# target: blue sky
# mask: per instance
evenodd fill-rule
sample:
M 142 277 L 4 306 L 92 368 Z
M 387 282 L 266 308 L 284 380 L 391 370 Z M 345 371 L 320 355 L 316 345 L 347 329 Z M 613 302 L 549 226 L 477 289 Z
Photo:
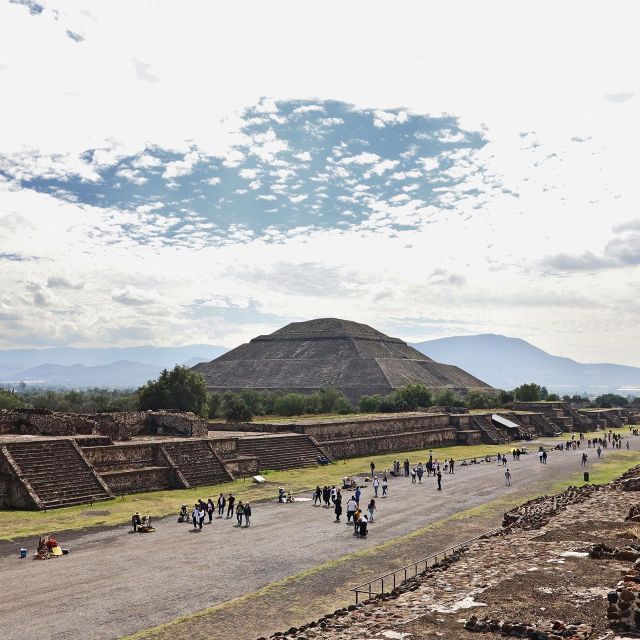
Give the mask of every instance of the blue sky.
M 633 162 L 639 145 L 637 60 L 640 52 L 633 28 L 633 4 L 621 3 L 615 16 L 593 3 L 541 3 L 534 14 L 507 2 L 416 3 L 391 12 L 384 3 L 250 3 L 250 12 L 234 3 L 196 2 L 187 9 L 169 2 L 93 3 L 17 0 L 0 4 L 0 84 L 5 98 L 0 130 L 0 347 L 67 345 L 86 346 L 207 343 L 231 346 L 294 320 L 333 315 L 353 319 L 410 340 L 488 332 L 521 337 L 555 353 L 583 360 L 610 360 L 640 365 L 632 345 L 639 335 L 640 192 Z M 444 25 L 456 24 L 455 39 Z

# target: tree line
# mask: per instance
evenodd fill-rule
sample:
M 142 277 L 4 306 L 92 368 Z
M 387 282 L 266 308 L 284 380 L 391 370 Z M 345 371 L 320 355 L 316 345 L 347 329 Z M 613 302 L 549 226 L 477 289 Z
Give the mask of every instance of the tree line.
M 177 366 L 172 371 L 164 370 L 156 380 L 150 381 L 135 391 L 97 389 L 60 391 L 32 389 L 0 390 L 0 409 L 34 408 L 77 413 L 95 413 L 157 409 L 190 411 L 204 418 L 232 421 L 249 421 L 255 416 L 285 416 L 363 413 L 393 413 L 423 409 L 433 406 L 457 406 L 472 409 L 487 409 L 497 407 L 508 407 L 515 401 L 560 401 L 587 404 L 590 400 L 585 396 L 551 394 L 546 388 L 535 383 L 524 384 L 510 391 L 498 391 L 497 395 L 472 391 L 462 398 L 450 390 L 434 392 L 422 384 L 409 384 L 387 395 L 365 395 L 355 404 L 349 401 L 341 391 L 330 387 L 308 394 L 282 391 L 266 391 L 245 389 L 234 392 L 208 393 L 202 376 L 185 367 Z M 601 407 L 626 406 L 630 399 L 610 393 L 598 396 L 591 405 Z

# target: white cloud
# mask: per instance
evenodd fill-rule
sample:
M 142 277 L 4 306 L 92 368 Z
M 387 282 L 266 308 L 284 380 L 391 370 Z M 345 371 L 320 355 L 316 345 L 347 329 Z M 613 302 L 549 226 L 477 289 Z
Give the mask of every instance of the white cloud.
M 147 291 L 142 290 L 130 285 L 128 285 L 123 288 L 115 291 L 112 294 L 112 300 L 120 304 L 130 306 L 148 305 L 156 300 L 155 296 Z
M 190 174 L 201 159 L 201 155 L 197 150 L 193 150 L 184 155 L 183 160 L 178 160 L 170 162 L 166 165 L 165 169 L 162 175 L 163 178 L 169 180 Z
M 380 161 L 380 157 L 377 154 L 369 152 L 363 152 L 354 156 L 349 156 L 344 158 L 339 161 L 340 164 L 349 164 L 364 165 L 377 163 Z

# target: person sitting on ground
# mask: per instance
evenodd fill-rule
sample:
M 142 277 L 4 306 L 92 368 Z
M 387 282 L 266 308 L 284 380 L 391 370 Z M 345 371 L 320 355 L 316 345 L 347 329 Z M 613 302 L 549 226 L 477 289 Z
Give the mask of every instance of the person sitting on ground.
M 137 532 L 138 525 L 139 527 L 141 523 L 141 517 L 138 511 L 136 511 L 133 515 L 131 519 L 132 527 L 134 532 Z
M 318 464 L 323 465 L 328 465 L 329 463 L 329 461 L 327 457 L 323 455 L 319 455 L 317 458 L 317 460 Z
M 40 536 L 36 554 L 37 555 L 43 558 L 47 557 L 49 553 L 49 549 L 46 542 L 47 542 L 46 538 Z
M 178 522 L 188 522 L 189 520 L 189 516 L 186 504 L 182 504 L 180 512 L 179 515 Z
M 285 488 L 281 485 L 278 490 L 278 501 L 279 503 L 283 503 L 285 502 L 286 492 Z
M 286 502 L 288 503 L 292 503 L 296 500 L 295 499 L 291 491 L 292 490 L 289 490 L 287 495 Z

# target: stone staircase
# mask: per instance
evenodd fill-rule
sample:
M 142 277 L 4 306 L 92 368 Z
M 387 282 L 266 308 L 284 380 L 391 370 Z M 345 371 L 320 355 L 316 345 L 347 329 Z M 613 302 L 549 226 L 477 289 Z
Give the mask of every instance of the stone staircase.
M 477 415 L 471 414 L 471 420 L 481 432 L 485 442 L 492 444 L 502 444 L 508 442 L 508 438 L 505 436 L 496 428 L 488 417 L 484 415 Z
M 184 479 L 190 487 L 207 486 L 229 481 L 234 479 L 207 441 L 201 440 L 193 441 L 178 441 L 170 443 L 163 443 L 161 447 L 164 453 L 168 456 Z
M 278 470 L 296 468 L 316 465 L 318 456 L 325 454 L 313 441 L 308 435 L 300 434 L 291 434 L 291 435 L 239 438 L 237 448 L 239 456 L 254 456 L 258 458 L 260 470 Z
M 593 419 L 585 414 L 580 413 L 568 405 L 565 405 L 565 415 L 572 417 L 574 430 L 585 431 L 595 429 L 596 423 Z
M 20 479 L 31 488 L 40 503 L 40 508 L 51 509 L 105 500 L 113 497 L 106 486 L 97 475 L 80 451 L 76 443 L 70 439 L 30 442 L 8 443 L 3 447 L 13 461 Z
M 523 436 L 529 436 L 533 438 L 537 436 L 537 432 L 534 426 L 527 425 L 518 418 L 517 414 L 513 413 L 501 413 L 502 416 L 515 423 L 518 427 L 519 432 Z
M 532 415 L 532 420 L 535 424 L 537 428 L 540 435 L 549 436 L 555 437 L 561 435 L 562 431 L 557 426 L 540 414 Z

